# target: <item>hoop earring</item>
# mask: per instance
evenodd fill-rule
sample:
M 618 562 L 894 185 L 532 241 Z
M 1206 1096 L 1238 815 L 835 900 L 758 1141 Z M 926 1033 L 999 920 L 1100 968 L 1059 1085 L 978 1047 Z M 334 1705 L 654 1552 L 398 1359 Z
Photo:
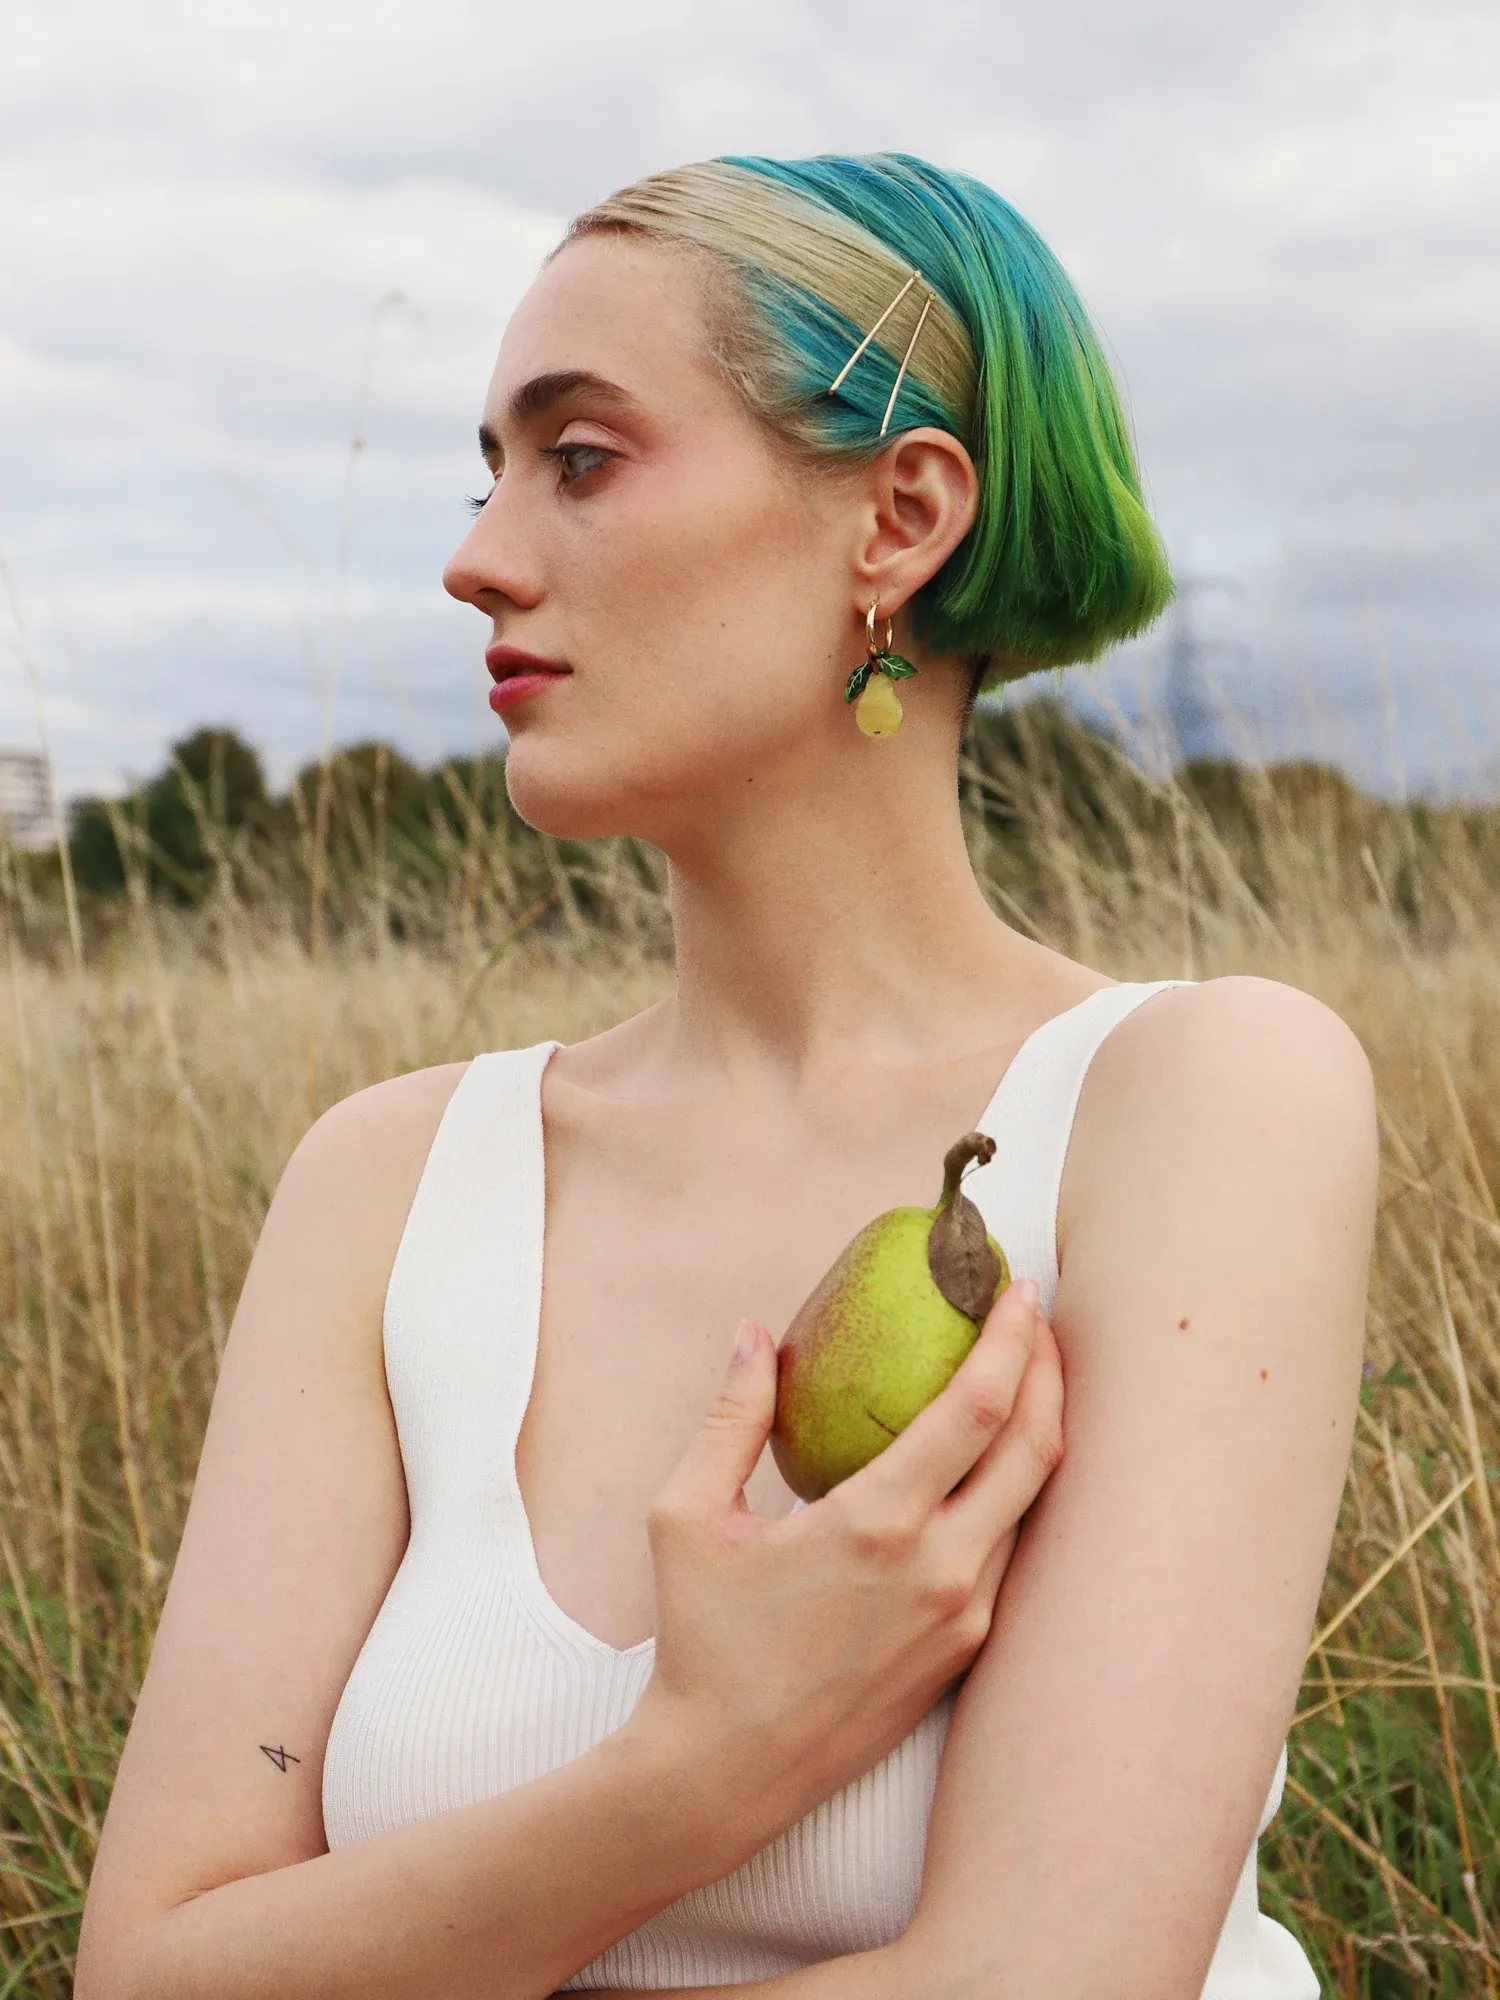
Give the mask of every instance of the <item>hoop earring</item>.
M 867 615 L 867 659 L 849 676 L 844 693 L 845 703 L 856 703 L 855 720 L 862 733 L 875 739 L 893 735 L 901 725 L 903 713 L 893 682 L 917 674 L 916 666 L 893 651 L 893 619 L 886 617 L 884 643 L 877 645 L 875 629 L 879 598 L 870 605 Z

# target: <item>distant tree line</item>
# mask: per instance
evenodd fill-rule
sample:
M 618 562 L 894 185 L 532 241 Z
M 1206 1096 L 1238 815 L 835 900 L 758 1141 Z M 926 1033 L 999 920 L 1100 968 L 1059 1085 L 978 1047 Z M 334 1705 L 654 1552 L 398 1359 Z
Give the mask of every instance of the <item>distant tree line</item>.
M 185 904 L 200 901 L 223 868 L 322 839 L 332 869 L 367 866 L 382 840 L 409 862 L 415 852 L 440 848 L 444 829 L 456 841 L 472 833 L 475 811 L 486 825 L 513 818 L 505 793 L 503 757 L 456 758 L 424 771 L 386 743 L 372 741 L 345 747 L 298 770 L 284 794 L 272 795 L 258 751 L 231 728 L 202 727 L 172 745 L 164 769 L 118 798 L 84 797 L 72 803 L 68 832 L 74 875 L 81 889 L 97 897 L 123 896 L 133 869 L 151 891 Z
M 272 793 L 258 751 L 232 728 L 201 727 L 172 745 L 163 769 L 117 798 L 80 797 L 70 809 L 66 848 L 87 919 L 108 929 L 110 906 L 144 900 L 190 912 L 220 891 L 240 904 L 303 910 L 307 923 L 336 931 L 372 921 L 395 936 L 449 935 L 455 912 L 474 925 L 536 920 L 546 928 L 620 924 L 665 942 L 665 865 L 657 851 L 634 839 L 574 842 L 539 833 L 519 817 L 506 794 L 504 756 L 454 757 L 425 769 L 385 742 L 358 742 L 301 767 L 283 793 Z M 1052 893 L 1063 856 L 1120 872 L 1180 865 L 1186 827 L 1199 857 L 1218 855 L 1241 889 L 1273 908 L 1303 864 L 1337 868 L 1359 900 L 1371 894 L 1372 865 L 1398 908 L 1420 917 L 1424 875 L 1448 861 L 1500 870 L 1500 811 L 1419 803 L 1399 808 L 1364 794 L 1336 767 L 1302 759 L 1260 768 L 1212 758 L 1185 763 L 1168 783 L 1147 778 L 1109 735 L 1056 699 L 976 709 L 960 760 L 960 794 L 983 876 L 1029 899 Z M 56 887 L 57 859 L 30 857 L 29 893 L 45 900 Z

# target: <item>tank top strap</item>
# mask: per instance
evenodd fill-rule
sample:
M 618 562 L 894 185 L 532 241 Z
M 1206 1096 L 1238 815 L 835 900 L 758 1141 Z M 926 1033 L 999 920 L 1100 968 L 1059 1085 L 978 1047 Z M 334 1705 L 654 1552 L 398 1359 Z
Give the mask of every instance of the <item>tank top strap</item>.
M 385 1299 L 383 1344 L 387 1382 L 402 1452 L 415 1535 L 431 1498 L 461 1496 L 479 1528 L 492 1525 L 495 1505 L 508 1512 L 507 1471 L 529 1393 L 541 1289 L 545 1211 L 540 1076 L 558 1042 L 548 1041 L 530 1047 L 481 1054 L 471 1061 L 451 1095 L 432 1141 L 394 1259 Z
M 1063 1170 L 1079 1100 L 1091 1060 L 1109 1032 L 1152 995 L 1166 988 L 1196 983 L 1178 978 L 1148 982 L 1126 982 L 1101 989 L 1046 1022 L 1026 1039 L 1012 1060 L 977 1128 L 997 1141 L 993 1160 L 965 1177 L 964 1190 L 979 1208 L 989 1229 L 1004 1250 L 1013 1276 L 1035 1280 L 1043 1313 L 1052 1313 L 1059 1278 L 1056 1227 Z

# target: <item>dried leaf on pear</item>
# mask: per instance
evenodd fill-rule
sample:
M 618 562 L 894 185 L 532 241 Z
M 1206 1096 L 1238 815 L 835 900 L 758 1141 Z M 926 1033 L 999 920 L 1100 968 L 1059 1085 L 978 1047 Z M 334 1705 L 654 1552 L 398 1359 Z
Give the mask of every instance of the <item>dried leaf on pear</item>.
M 949 1303 L 975 1321 L 982 1323 L 1000 1287 L 1004 1266 L 1002 1255 L 992 1246 L 979 1210 L 957 1186 L 957 1176 L 971 1157 L 986 1165 L 996 1149 L 994 1141 L 981 1134 L 969 1134 L 959 1141 L 948 1158 L 961 1154 L 953 1179 L 954 1192 L 935 1217 L 928 1237 L 928 1262 L 933 1279 Z

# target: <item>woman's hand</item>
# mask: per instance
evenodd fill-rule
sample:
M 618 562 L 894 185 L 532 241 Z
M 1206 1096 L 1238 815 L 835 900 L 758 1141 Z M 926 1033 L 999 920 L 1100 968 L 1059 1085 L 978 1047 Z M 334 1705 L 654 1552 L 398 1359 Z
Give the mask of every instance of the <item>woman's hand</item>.
M 983 1644 L 1020 1520 L 1061 1458 L 1062 1377 L 1057 1348 L 1029 1281 L 1006 1288 L 951 1383 L 874 1461 L 804 1510 L 772 1520 L 749 1511 L 742 1490 L 766 1443 L 775 1413 L 777 1350 L 767 1330 L 745 1321 L 723 1388 L 648 1516 L 658 1605 L 655 1669 L 632 1723 L 696 1737 L 749 1809 L 767 1814 L 766 1840 L 878 1762 L 965 1671 Z

